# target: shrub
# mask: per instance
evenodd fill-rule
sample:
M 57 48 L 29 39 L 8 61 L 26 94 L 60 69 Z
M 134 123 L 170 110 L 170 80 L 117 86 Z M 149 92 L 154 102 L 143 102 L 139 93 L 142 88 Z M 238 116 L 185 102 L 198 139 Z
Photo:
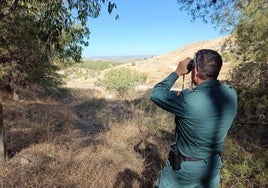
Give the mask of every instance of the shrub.
M 268 64 L 265 61 L 261 62 L 244 62 L 237 65 L 233 70 L 230 75 L 229 81 L 236 90 L 238 95 L 238 112 L 235 120 L 230 130 L 229 136 L 233 139 L 231 145 L 225 147 L 226 157 L 224 157 L 226 162 L 223 177 L 229 186 L 234 185 L 237 187 L 267 187 L 267 166 L 267 162 L 268 149 L 268 143 L 266 137 L 268 130 L 268 116 L 267 112 L 268 98 L 267 99 L 268 92 L 267 85 L 268 81 L 267 78 Z
M 137 71 L 126 68 L 119 68 L 117 69 L 112 69 L 105 74 L 103 79 L 100 82 L 100 84 L 104 86 L 104 88 L 108 90 L 109 91 L 117 93 L 118 95 L 122 97 L 127 95 L 128 93 L 134 89 L 137 84 L 145 82 L 147 78 L 146 74 L 137 72 Z

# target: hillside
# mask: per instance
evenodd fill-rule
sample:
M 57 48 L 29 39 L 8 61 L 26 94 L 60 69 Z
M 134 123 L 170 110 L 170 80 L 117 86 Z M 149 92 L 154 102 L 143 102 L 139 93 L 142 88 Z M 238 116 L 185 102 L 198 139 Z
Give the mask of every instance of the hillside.
M 195 54 L 198 50 L 203 48 L 216 50 L 220 52 L 221 52 L 221 47 L 223 44 L 226 37 L 222 38 L 220 38 L 212 40 L 196 42 L 196 43 L 189 44 L 178 49 L 174 51 L 141 61 L 136 64 L 135 68 L 148 74 L 149 82 L 149 83 L 153 83 L 158 80 L 163 78 L 163 76 L 171 71 L 174 71 L 179 61 L 182 60 L 187 57 L 194 57 Z M 225 63 L 224 66 L 223 71 L 220 78 L 224 78 L 226 71 L 226 67 L 228 68 L 229 63 Z
M 166 75 L 172 71 L 174 71 L 179 61 L 184 59 L 186 57 L 193 57 L 198 50 L 203 48 L 216 50 L 220 53 L 222 52 L 221 49 L 224 42 L 227 37 L 222 37 L 222 38 L 192 43 L 177 49 L 177 50 L 164 54 L 147 58 L 134 60 L 128 63 L 123 64 L 122 66 L 137 70 L 137 71 L 147 73 L 147 80 L 146 84 L 141 87 L 145 88 L 149 88 L 162 79 Z M 96 77 L 94 78 L 89 78 L 86 80 L 82 78 L 73 79 L 67 83 L 66 87 L 73 88 L 78 88 L 82 89 L 89 88 L 102 89 L 97 87 L 93 84 L 97 81 L 97 79 L 102 77 L 107 70 L 105 70 Z M 224 62 L 221 73 L 220 74 L 219 79 L 223 80 L 226 76 L 226 74 L 231 67 L 232 62 Z M 186 76 L 185 82 L 187 87 L 190 85 L 189 76 Z M 177 86 L 181 88 L 181 80 L 178 80 Z

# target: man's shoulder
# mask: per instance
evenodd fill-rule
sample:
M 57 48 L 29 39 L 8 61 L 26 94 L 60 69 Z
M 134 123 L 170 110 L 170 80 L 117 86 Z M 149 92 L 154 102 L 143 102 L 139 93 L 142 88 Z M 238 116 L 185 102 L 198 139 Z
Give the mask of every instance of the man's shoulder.
M 223 83 L 222 85 L 225 89 L 231 91 L 229 92 L 233 92 L 236 93 L 235 88 L 231 85 L 227 83 Z
M 233 86 L 227 83 L 222 83 L 222 87 L 223 86 L 230 89 L 234 89 Z
M 237 93 L 234 87 L 231 85 L 227 83 L 223 83 L 222 86 L 224 89 L 225 93 L 232 97 L 234 100 L 237 100 Z

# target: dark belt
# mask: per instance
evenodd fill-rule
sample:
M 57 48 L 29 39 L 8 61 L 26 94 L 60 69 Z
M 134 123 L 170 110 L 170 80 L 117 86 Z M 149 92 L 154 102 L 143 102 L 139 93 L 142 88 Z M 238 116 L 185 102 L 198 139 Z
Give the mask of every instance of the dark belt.
M 203 159 L 197 158 L 195 158 L 187 157 L 183 155 L 179 152 L 179 159 L 180 157 L 182 161 L 198 161 Z
M 183 161 L 198 161 L 203 159 L 197 158 L 193 158 L 189 157 L 181 156 Z
M 182 161 L 196 161 L 203 160 L 205 159 L 198 158 L 194 158 L 183 156 L 179 151 L 179 157 L 181 157 Z M 221 153 L 216 153 L 216 154 L 212 156 L 212 157 L 216 155 L 222 156 L 221 155 Z

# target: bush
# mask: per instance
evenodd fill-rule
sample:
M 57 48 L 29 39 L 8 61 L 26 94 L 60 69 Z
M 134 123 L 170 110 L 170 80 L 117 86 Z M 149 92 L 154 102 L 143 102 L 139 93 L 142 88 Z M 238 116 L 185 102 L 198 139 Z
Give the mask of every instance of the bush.
M 117 69 L 112 69 L 105 74 L 103 79 L 100 82 L 101 86 L 102 85 L 109 91 L 117 93 L 118 95 L 122 97 L 123 97 L 130 93 L 129 92 L 133 90 L 137 84 L 145 82 L 147 78 L 146 74 L 137 72 L 137 71 L 126 68 L 121 68 Z
M 230 84 L 236 89 L 238 96 L 238 113 L 229 133 L 232 143 L 228 145 L 228 141 L 225 149 L 226 155 L 224 158 L 226 162 L 223 177 L 228 186 L 235 185 L 235 187 L 267 187 L 267 167 L 268 143 L 266 137 L 268 130 L 268 113 L 267 115 L 268 95 L 268 80 L 267 76 L 268 66 L 267 62 L 243 62 L 236 66 L 231 73 L 229 80 Z

